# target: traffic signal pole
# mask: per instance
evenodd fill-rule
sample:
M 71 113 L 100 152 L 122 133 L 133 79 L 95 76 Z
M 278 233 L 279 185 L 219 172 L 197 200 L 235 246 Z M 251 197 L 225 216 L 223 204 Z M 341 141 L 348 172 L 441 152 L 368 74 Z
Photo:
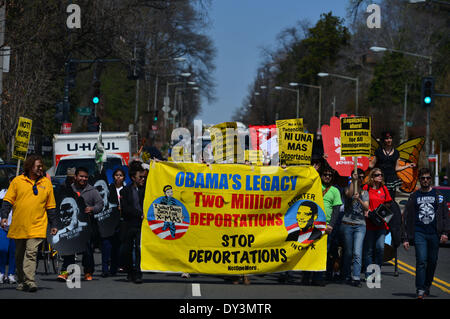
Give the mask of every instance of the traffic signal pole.
M 426 139 L 425 143 L 426 149 L 425 148 L 426 154 L 427 157 L 430 153 L 430 107 L 427 107 L 426 110 L 427 110 L 426 129 Z M 429 75 L 431 78 L 432 74 L 432 58 L 430 55 L 429 60 Z

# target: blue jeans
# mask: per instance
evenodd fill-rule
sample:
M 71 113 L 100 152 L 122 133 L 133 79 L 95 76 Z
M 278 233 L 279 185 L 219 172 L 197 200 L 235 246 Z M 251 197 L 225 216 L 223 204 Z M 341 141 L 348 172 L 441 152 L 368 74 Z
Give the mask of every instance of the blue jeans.
M 350 279 L 350 275 L 353 280 L 360 280 L 361 269 L 362 265 L 362 253 L 363 247 L 364 237 L 366 233 L 366 225 L 356 225 L 354 226 L 343 223 L 340 225 L 340 229 L 344 244 L 343 265 L 343 271 L 344 279 Z M 350 270 L 353 265 L 353 271 Z
M 102 272 L 105 273 L 116 274 L 119 264 L 119 257 L 120 241 L 118 233 L 116 233 L 112 236 L 107 238 L 101 238 L 101 244 L 102 266 Z
M 384 229 L 380 230 L 367 230 L 366 233 L 364 243 L 364 267 L 367 268 L 371 264 L 377 264 L 381 267 L 383 263 L 384 257 L 385 231 Z M 366 276 L 370 275 L 366 273 Z
M 432 283 L 437 263 L 438 258 L 439 242 L 439 236 L 436 234 L 427 234 L 416 232 L 415 235 L 415 242 L 416 264 L 416 290 L 426 290 L 430 288 Z
M 8 262 L 8 275 L 14 275 L 16 266 L 15 261 L 15 241 L 14 239 L 4 238 L 9 242 L 8 245 L 8 250 L 7 252 L 1 251 L 0 254 L 0 273 L 7 275 L 6 274 L 6 265 Z

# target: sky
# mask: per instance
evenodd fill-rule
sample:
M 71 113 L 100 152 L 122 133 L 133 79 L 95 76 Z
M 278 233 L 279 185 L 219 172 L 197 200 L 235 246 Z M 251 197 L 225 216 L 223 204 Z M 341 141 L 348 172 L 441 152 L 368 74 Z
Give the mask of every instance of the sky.
M 248 93 L 248 88 L 255 78 L 257 70 L 262 60 L 261 55 L 261 47 L 273 47 L 276 43 L 276 37 L 285 28 L 295 26 L 297 22 L 306 18 L 313 26 L 319 19 L 321 14 L 331 11 L 335 15 L 345 19 L 348 0 L 212 0 L 210 13 L 211 27 L 206 33 L 213 39 L 217 52 L 215 63 L 216 69 L 213 76 L 216 83 L 216 101 L 210 105 L 203 98 L 202 111 L 196 118 L 208 124 L 214 124 L 231 121 L 235 110 L 241 107 L 244 99 Z

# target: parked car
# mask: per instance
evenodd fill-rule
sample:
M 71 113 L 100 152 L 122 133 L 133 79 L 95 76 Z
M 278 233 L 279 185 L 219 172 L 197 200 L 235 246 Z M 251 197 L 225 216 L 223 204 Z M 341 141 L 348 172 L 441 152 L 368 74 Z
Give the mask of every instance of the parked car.
M 17 165 L 14 164 L 0 163 L 0 189 L 8 188 L 9 186 L 9 178 L 14 176 L 16 175 Z
M 448 218 L 450 218 L 450 187 L 448 186 L 434 186 L 433 188 L 437 190 L 444 196 L 444 200 L 446 201 L 448 209 Z M 450 239 L 448 242 L 447 240 L 446 246 L 450 246 Z
M 437 190 L 444 196 L 444 200 L 447 202 L 447 206 L 449 210 L 449 218 L 450 216 L 450 186 L 434 186 L 433 188 Z

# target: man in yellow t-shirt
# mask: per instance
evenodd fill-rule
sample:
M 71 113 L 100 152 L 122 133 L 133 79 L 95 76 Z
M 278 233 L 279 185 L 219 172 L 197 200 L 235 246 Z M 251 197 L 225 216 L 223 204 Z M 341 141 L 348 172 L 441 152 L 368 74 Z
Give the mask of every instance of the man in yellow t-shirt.
M 11 209 L 13 210 L 12 221 L 8 233 L 8 237 L 15 240 L 16 248 L 17 290 L 34 292 L 38 290 L 35 280 L 35 276 L 38 246 L 43 242 L 46 237 L 48 223 L 47 219 L 49 220 L 51 229 L 50 231 L 53 235 L 57 233 L 56 220 L 57 216 L 56 211 L 56 205 L 53 191 L 53 187 L 49 179 L 44 177 L 43 168 L 43 162 L 41 157 L 36 155 L 32 155 L 27 157 L 24 163 L 24 174 L 13 179 L 4 198 L 1 211 L 1 227 L 5 229 L 7 222 L 7 216 Z

